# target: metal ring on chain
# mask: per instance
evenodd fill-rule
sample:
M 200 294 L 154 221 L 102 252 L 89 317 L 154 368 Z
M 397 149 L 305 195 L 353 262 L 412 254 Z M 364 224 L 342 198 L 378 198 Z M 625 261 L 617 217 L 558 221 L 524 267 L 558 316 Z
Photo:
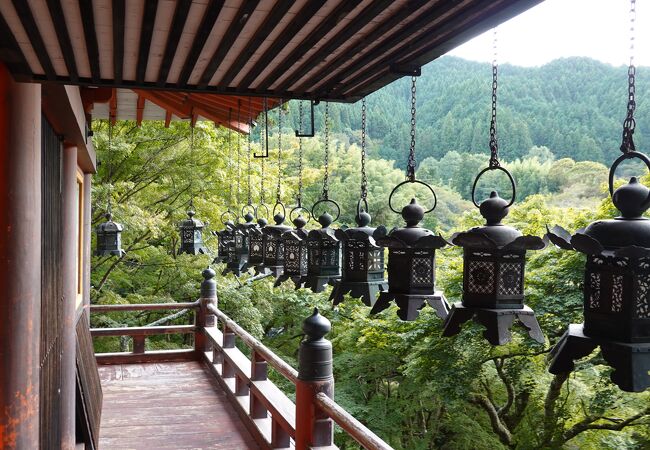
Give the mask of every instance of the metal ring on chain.
M 255 216 L 255 207 L 250 203 L 248 203 L 241 208 L 241 215 L 243 219 L 245 217 L 247 208 L 250 208 L 252 215 Z
M 265 210 L 264 218 L 268 218 L 270 211 L 267 205 L 263 203 L 260 203 L 259 205 L 255 207 L 255 218 L 259 220 L 260 216 L 259 212 L 261 208 L 264 208 Z
M 285 218 L 286 218 L 286 208 L 282 202 L 278 201 L 277 201 L 274 206 L 272 212 L 274 217 L 276 215 L 276 211 L 278 207 L 281 207 L 282 209 L 282 217 Z
M 297 206 L 290 210 L 289 217 L 290 221 L 293 222 L 294 218 L 293 214 L 297 211 L 304 211 L 306 214 L 306 218 L 307 224 L 311 219 L 311 215 L 310 211 L 306 208 L 301 206 Z M 300 213 L 299 216 L 301 215 Z
M 481 206 L 476 202 L 475 197 L 475 191 L 479 180 L 481 176 L 485 173 L 489 171 L 496 170 L 500 170 L 506 174 L 511 184 L 512 188 L 512 196 L 510 202 L 503 208 L 508 208 L 514 204 L 516 197 L 516 185 L 514 179 L 509 171 L 505 168 L 501 166 L 488 166 L 481 171 L 477 176 L 473 184 L 471 196 L 473 204 L 477 207 Z
M 336 215 L 333 219 L 333 222 L 337 220 L 340 216 L 341 211 L 340 207 L 337 202 L 328 198 L 329 199 L 322 199 L 316 202 L 312 207 L 311 213 L 314 218 L 317 217 L 315 213 L 315 209 L 317 205 L 324 203 L 329 203 L 335 206 L 337 211 Z
M 237 218 L 236 214 L 233 212 L 229 210 L 228 210 L 223 213 L 222 214 L 220 218 L 223 225 L 226 225 L 227 222 L 228 221 L 223 218 L 229 215 L 232 215 L 232 218 L 235 219 Z
M 412 183 L 419 184 L 423 185 L 429 189 L 433 196 L 434 202 L 433 206 L 429 209 L 424 212 L 426 214 L 432 212 L 436 208 L 437 204 L 437 197 L 434 190 L 430 185 L 425 182 L 419 180 L 413 179 L 407 179 L 394 187 L 389 196 L 389 207 L 393 212 L 397 214 L 401 214 L 401 212 L 394 209 L 392 205 L 392 198 L 395 192 L 402 186 L 408 183 Z
M 367 199 L 362 197 L 358 200 L 356 210 L 356 217 L 360 217 L 361 212 L 365 211 L 367 213 L 369 208 L 368 205 Z M 362 202 L 365 207 L 364 209 L 361 208 Z
M 631 152 L 624 153 L 617 158 L 612 165 L 609 174 L 609 190 L 610 196 L 613 196 L 614 191 L 614 187 L 613 185 L 615 172 L 619 164 L 625 160 L 635 158 L 642 160 L 650 171 L 650 158 L 643 153 L 634 151 L 629 151 Z

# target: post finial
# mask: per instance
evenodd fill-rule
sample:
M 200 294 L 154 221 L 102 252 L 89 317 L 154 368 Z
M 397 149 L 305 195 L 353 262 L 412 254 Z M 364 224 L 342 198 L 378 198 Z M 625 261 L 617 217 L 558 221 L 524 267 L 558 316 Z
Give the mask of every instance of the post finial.
M 201 284 L 201 298 L 215 298 L 217 294 L 216 291 L 216 287 L 217 287 L 215 278 L 216 272 L 209 266 L 201 272 L 204 279 Z
M 326 380 L 331 378 L 333 370 L 332 365 L 332 343 L 323 337 L 331 330 L 331 324 L 329 320 L 320 314 L 318 308 L 314 308 L 313 314 L 304 320 L 302 328 L 305 333 L 305 339 L 301 342 L 299 352 L 299 379 L 307 381 L 311 381 Z

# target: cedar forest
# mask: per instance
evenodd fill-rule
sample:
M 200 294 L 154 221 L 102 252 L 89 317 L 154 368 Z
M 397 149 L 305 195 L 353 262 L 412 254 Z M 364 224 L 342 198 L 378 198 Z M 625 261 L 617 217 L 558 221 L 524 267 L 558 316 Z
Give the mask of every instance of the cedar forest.
M 597 352 L 577 363 L 575 373 L 554 376 L 547 372 L 548 353 L 570 323 L 582 322 L 582 271 L 585 256 L 551 247 L 527 254 L 526 303 L 534 309 L 548 341 L 540 345 L 515 328 L 511 344 L 493 348 L 483 339 L 480 325 L 466 326 L 458 337 L 441 338 L 441 322 L 427 306 L 415 322 L 400 322 L 393 307 L 372 317 L 361 301 L 350 299 L 332 309 L 328 293 L 315 294 L 287 283 L 276 289 L 269 278 L 252 282 L 229 275 L 218 279 L 219 307 L 295 367 L 302 321 L 316 305 L 331 321 L 337 401 L 396 449 L 650 449 L 650 391 L 634 394 L 622 392 L 609 380 L 610 370 Z M 221 229 L 221 216 L 233 198 L 236 212 L 247 202 L 249 189 L 254 204 L 274 205 L 277 196 L 278 110 L 269 111 L 269 159 L 252 158 L 249 178 L 249 138 L 202 121 L 196 125 L 194 150 L 190 151 L 188 122 L 173 122 L 167 129 L 162 122 L 116 122 L 109 152 L 107 121 L 93 121 L 94 141 L 100 163 L 93 185 L 93 225 L 101 222 L 108 195 L 112 195 L 114 219 L 124 224 L 124 257 L 93 257 L 91 302 L 101 304 L 195 301 L 202 272 L 213 257 L 178 255 L 178 222 L 184 218 L 192 194 L 198 219 L 209 222 L 203 238 L 215 253 L 217 241 L 209 232 Z M 526 234 L 543 235 L 548 224 L 575 230 L 596 219 L 616 215 L 605 188 L 609 164 L 617 157 L 625 109 L 627 70 L 582 58 L 561 59 L 534 69 L 500 65 L 498 124 L 500 157 L 518 182 L 518 199 L 506 221 Z M 439 205 L 422 225 L 448 236 L 482 222 L 470 199 L 472 180 L 489 159 L 488 140 L 491 70 L 489 65 L 446 56 L 424 67 L 417 86 L 417 177 L 434 185 Z M 403 180 L 409 144 L 410 79 L 403 78 L 368 97 L 368 198 L 374 225 L 400 226 L 401 218 L 390 211 L 387 197 L 394 186 Z M 330 196 L 342 206 L 340 224 L 352 225 L 360 188 L 361 101 L 354 104 L 330 104 Z M 285 105 L 282 142 L 281 197 L 286 206 L 294 204 L 298 182 L 298 140 L 292 131 L 298 127 L 298 101 Z M 314 204 L 323 188 L 323 103 L 315 107 L 316 137 L 303 139 L 304 155 L 304 205 Z M 455 247 L 437 251 L 437 284 L 451 303 L 461 299 L 462 252 Z M 187 323 L 192 317 L 153 312 L 93 314 L 93 326 L 137 326 L 156 322 Z M 636 147 L 644 152 L 650 142 L 650 69 L 638 67 Z M 182 337 L 160 336 L 146 341 L 149 349 L 188 347 Z M 130 341 L 117 338 L 96 338 L 96 351 L 127 351 Z M 509 195 L 505 179 L 485 177 L 479 186 L 479 200 L 495 185 L 504 198 Z M 414 194 L 422 204 L 430 201 L 424 190 L 413 193 L 403 190 L 394 203 L 402 206 Z M 261 152 L 262 116 L 251 136 L 252 152 Z M 343 449 L 358 448 L 345 434 L 336 432 L 336 443 Z M 627 165 L 618 171 L 621 178 L 643 173 L 640 166 Z M 281 377 L 271 374 L 277 384 L 291 392 Z

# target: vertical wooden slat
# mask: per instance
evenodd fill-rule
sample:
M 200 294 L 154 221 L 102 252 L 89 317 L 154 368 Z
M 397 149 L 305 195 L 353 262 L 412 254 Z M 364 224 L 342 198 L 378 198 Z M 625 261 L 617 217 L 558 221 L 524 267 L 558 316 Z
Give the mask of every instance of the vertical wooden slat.
M 77 414 L 79 419 L 78 423 L 82 425 L 81 435 L 86 439 L 87 448 L 97 448 L 99 440 L 99 434 L 103 397 L 102 389 L 94 353 L 92 338 L 88 327 L 89 319 L 88 310 L 85 310 L 82 317 L 77 323 L 76 330 L 77 348 L 76 357 L 77 369 L 78 397 L 77 401 L 78 409 Z

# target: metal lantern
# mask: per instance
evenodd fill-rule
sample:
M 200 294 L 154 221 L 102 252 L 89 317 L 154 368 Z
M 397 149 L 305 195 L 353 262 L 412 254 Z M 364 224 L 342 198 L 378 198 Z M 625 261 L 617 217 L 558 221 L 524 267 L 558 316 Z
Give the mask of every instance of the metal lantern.
M 194 218 L 195 212 L 190 208 L 187 212 L 188 218 L 180 222 L 179 226 L 180 238 L 180 247 L 178 251 L 179 255 L 185 253 L 195 255 L 200 254 L 208 254 L 208 251 L 203 242 L 202 235 L 202 230 L 204 227 L 204 222 Z
M 112 215 L 110 212 L 105 214 L 106 222 L 100 223 L 96 228 L 97 247 L 95 252 L 96 256 L 105 256 L 112 255 L 120 257 L 127 253 L 121 248 L 121 233 L 124 227 L 120 224 L 112 221 Z
M 444 325 L 443 336 L 452 336 L 460 331 L 462 324 L 473 318 L 485 327 L 484 337 L 493 345 L 503 345 L 511 340 L 510 328 L 516 319 L 527 329 L 530 336 L 540 343 L 544 343 L 544 336 L 532 309 L 524 304 L 524 287 L 525 255 L 527 250 L 537 250 L 545 247 L 545 241 L 536 236 L 524 236 L 517 229 L 501 224 L 502 219 L 506 217 L 515 199 L 515 187 L 513 178 L 507 170 L 499 166 L 485 168 L 477 177 L 474 186 L 482 174 L 489 170 L 499 169 L 507 174 L 512 184 L 513 192 L 512 198 L 509 202 L 503 199 L 494 191 L 479 206 L 474 199 L 474 188 L 472 194 L 472 199 L 486 221 L 485 225 L 454 235 L 451 240 L 453 244 L 463 248 L 463 289 L 462 302 L 453 305 Z
M 284 225 L 285 216 L 284 211 L 284 206 L 279 204 L 283 209 L 282 213 L 276 213 L 273 218 L 275 225 L 268 225 L 262 230 L 264 251 L 262 269 L 265 273 L 269 273 L 276 278 L 283 273 L 284 259 L 284 254 L 283 243 L 280 237 L 284 233 L 292 229 L 288 225 Z M 277 203 L 274 212 L 277 208 Z
M 387 308 L 393 300 L 398 306 L 398 315 L 401 320 L 415 320 L 426 303 L 433 307 L 439 317 L 444 319 L 448 315 L 449 307 L 444 297 L 440 291 L 435 291 L 435 250 L 443 247 L 448 244 L 441 236 L 435 235 L 432 231 L 419 226 L 420 221 L 424 218 L 425 213 L 433 210 L 435 206 L 426 212 L 413 197 L 410 203 L 402 209 L 401 214 L 406 223 L 406 227 L 392 229 L 389 233 L 385 226 L 378 227 L 372 235 L 379 245 L 389 248 L 388 263 L 388 291 L 381 292 L 371 311 L 371 315 Z M 391 194 L 391 198 L 396 189 L 403 184 L 411 181 L 406 181 L 397 186 Z M 429 186 L 422 182 L 416 181 L 428 187 L 433 191 Z
M 329 227 L 335 219 L 325 211 L 317 219 L 322 228 L 315 230 L 311 230 L 308 234 L 306 241 L 308 262 L 307 263 L 307 274 L 303 279 L 305 287 L 310 289 L 316 293 L 322 292 L 328 284 L 333 284 L 334 281 L 339 279 L 341 275 L 341 243 L 335 235 L 335 230 Z M 325 201 L 330 202 L 338 207 L 336 203 L 331 200 L 320 200 L 314 207 L 320 203 Z M 312 216 L 314 209 L 312 208 Z
M 232 220 L 227 220 L 224 224 L 224 229 L 221 231 L 213 231 L 212 234 L 218 237 L 218 255 L 214 258 L 213 263 L 223 263 L 227 262 L 229 254 L 228 249 L 231 243 L 234 242 L 234 237 L 235 225 Z
M 249 229 L 248 242 L 249 249 L 248 250 L 248 257 L 244 269 L 247 270 L 253 268 L 256 274 L 261 274 L 267 272 L 263 269 L 264 255 L 263 231 L 267 224 L 267 220 L 261 217 L 257 222 L 257 226 Z
M 341 280 L 336 281 L 330 298 L 335 305 L 343 301 L 345 294 L 349 294 L 355 298 L 361 298 L 366 305 L 373 306 L 379 293 L 387 291 L 388 285 L 384 277 L 384 249 L 376 244 L 373 234 L 376 229 L 369 226 L 372 217 L 364 210 L 357 208 L 357 214 L 355 218 L 358 227 L 344 230 L 336 230 L 335 235 L 342 243 L 343 253 L 342 275 Z
M 283 245 L 283 250 L 284 254 L 283 258 L 284 264 L 283 273 L 277 279 L 274 285 L 276 287 L 290 279 L 294 284 L 297 289 L 303 287 L 303 279 L 308 273 L 308 256 L 306 240 L 309 233 L 304 228 L 309 221 L 300 214 L 291 221 L 295 227 L 294 229 L 283 233 L 280 238 Z
M 650 206 L 650 190 L 632 177 L 629 182 L 613 191 L 614 172 L 619 163 L 628 158 L 640 158 L 650 169 L 650 161 L 646 155 L 630 150 L 614 162 L 609 175 L 609 188 L 613 203 L 622 215 L 613 219 L 596 221 L 572 236 L 558 225 L 547 234 L 553 243 L 566 250 L 576 250 L 587 255 L 584 278 L 584 324 L 571 324 L 552 352 L 553 358 L 549 371 L 556 374 L 573 370 L 573 361 L 589 354 L 599 345 L 603 357 L 614 370 L 611 375 L 612 381 L 625 391 L 640 392 L 650 387 L 650 220 L 641 216 Z
M 234 240 L 230 244 L 228 249 L 229 254 L 226 267 L 223 271 L 222 276 L 228 273 L 232 273 L 239 277 L 245 272 L 244 266 L 246 265 L 248 259 L 249 243 L 249 234 L 251 229 L 257 227 L 257 225 L 254 221 L 255 218 L 253 214 L 249 212 L 244 215 L 245 222 L 237 225 L 234 231 Z

